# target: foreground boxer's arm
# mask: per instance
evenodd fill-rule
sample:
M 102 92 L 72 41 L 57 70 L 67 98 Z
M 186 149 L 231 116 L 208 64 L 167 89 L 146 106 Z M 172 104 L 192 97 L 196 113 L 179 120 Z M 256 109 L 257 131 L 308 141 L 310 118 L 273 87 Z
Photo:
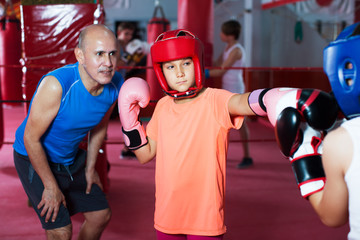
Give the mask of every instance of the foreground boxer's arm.
M 150 90 L 148 85 L 146 81 L 140 78 L 134 78 L 127 79 L 120 90 L 118 101 L 119 114 L 122 125 L 122 129 L 124 138 L 125 145 L 136 154 L 138 161 L 143 164 L 153 159 L 155 155 L 156 143 L 147 137 L 145 130 L 142 124 L 139 120 L 140 107 L 145 108 L 148 104 L 150 100 Z
M 251 92 L 249 96 L 249 106 L 257 115 L 266 116 L 275 128 L 276 140 L 282 152 L 291 162 L 294 173 L 302 196 L 305 198 L 323 189 L 325 182 L 325 175 L 321 161 L 321 147 L 323 136 L 323 131 L 333 126 L 336 120 L 338 113 L 338 108 L 335 99 L 329 94 L 319 90 L 311 89 L 277 88 L 272 89 L 261 89 Z
M 348 191 L 344 177 L 347 170 L 350 165 L 353 153 L 353 145 L 349 136 L 345 129 L 339 128 L 330 132 L 325 138 L 323 145 L 323 151 L 322 160 L 327 179 L 325 186 L 323 190 L 308 197 L 311 204 L 323 223 L 328 226 L 337 227 L 347 223 L 348 219 Z

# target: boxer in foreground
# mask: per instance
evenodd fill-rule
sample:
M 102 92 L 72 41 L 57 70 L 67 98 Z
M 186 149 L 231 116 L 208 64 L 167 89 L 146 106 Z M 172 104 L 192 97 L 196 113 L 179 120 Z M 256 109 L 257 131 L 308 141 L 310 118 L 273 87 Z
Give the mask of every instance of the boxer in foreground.
M 324 69 L 329 79 L 332 90 L 336 100 L 333 104 L 335 110 L 338 104 L 341 118 L 337 121 L 342 125 L 337 124 L 332 128 L 327 128 L 322 121 L 306 121 L 301 123 L 293 119 L 300 119 L 302 113 L 289 107 L 274 114 L 273 121 L 276 130 L 277 140 L 284 154 L 289 157 L 300 189 L 301 195 L 308 200 L 324 224 L 331 227 L 341 226 L 349 222 L 350 229 L 348 240 L 360 240 L 360 137 L 360 80 L 358 68 L 360 67 L 360 24 L 356 23 L 344 29 L 337 38 L 324 49 Z M 285 98 L 278 101 L 278 104 L 288 105 Z M 320 108 L 313 113 L 321 114 Z
M 226 229 L 224 222 L 224 208 L 226 165 L 226 159 L 228 144 L 228 133 L 231 128 L 240 129 L 244 116 L 253 115 L 258 112 L 266 116 L 266 112 L 260 109 L 259 100 L 262 96 L 257 95 L 262 91 L 255 91 L 251 93 L 237 94 L 221 89 L 205 88 L 203 84 L 204 80 L 203 46 L 200 40 L 193 34 L 186 30 L 176 30 L 166 32 L 160 35 L 152 46 L 151 51 L 153 66 L 161 87 L 167 95 L 159 100 L 150 121 L 147 126 L 146 133 L 138 117 L 140 107 L 144 108 L 150 100 L 149 87 L 145 81 L 139 78 L 129 78 L 124 84 L 119 95 L 118 106 L 124 134 L 125 144 L 132 149 L 141 163 L 146 163 L 150 161 L 156 156 L 156 180 L 155 226 L 158 240 L 213 239 L 222 239 Z M 333 102 L 322 101 L 332 97 L 324 93 L 312 95 L 314 91 L 308 90 L 303 98 L 311 97 L 311 101 L 302 107 L 302 111 L 311 112 L 317 102 L 323 102 L 325 106 Z M 294 93 L 288 98 L 296 104 L 298 100 L 296 93 L 303 91 L 296 89 L 270 89 L 266 95 L 275 100 L 268 105 L 277 104 L 278 97 L 288 92 Z M 329 124 L 327 120 L 323 125 Z M 324 118 L 329 116 L 320 116 Z

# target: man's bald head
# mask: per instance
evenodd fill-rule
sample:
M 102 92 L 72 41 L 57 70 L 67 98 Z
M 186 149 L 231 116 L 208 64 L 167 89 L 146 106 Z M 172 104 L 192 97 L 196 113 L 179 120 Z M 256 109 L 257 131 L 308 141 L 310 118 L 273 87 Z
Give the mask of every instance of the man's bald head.
M 106 38 L 113 39 L 115 43 L 116 42 L 117 42 L 115 34 L 106 26 L 102 24 L 93 24 L 95 25 L 90 25 L 83 29 L 80 33 L 78 43 L 78 48 L 82 49 L 80 50 L 85 50 L 85 46 L 87 45 L 87 41 L 90 40 L 97 39 L 95 38 L 99 36 L 103 36 Z
M 79 68 L 80 76 L 83 82 L 92 83 L 96 82 L 101 85 L 106 84 L 110 82 L 115 73 L 115 68 L 117 65 L 117 60 L 119 57 L 119 45 L 114 33 L 107 27 L 101 24 L 89 25 L 81 31 L 78 46 L 74 50 L 75 57 L 79 63 Z

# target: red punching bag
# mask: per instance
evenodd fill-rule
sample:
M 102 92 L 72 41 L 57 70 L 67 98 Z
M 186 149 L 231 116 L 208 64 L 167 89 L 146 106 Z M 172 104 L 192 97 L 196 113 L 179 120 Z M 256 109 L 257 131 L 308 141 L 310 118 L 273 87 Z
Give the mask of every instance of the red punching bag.
M 205 51 L 204 56 L 205 66 L 212 66 L 213 44 L 214 8 L 213 10 L 214 0 L 195 0 L 197 1 L 189 0 L 178 0 L 178 28 L 187 29 L 193 33 L 203 42 Z M 201 11 L 198 10 L 201 9 Z
M 2 66 L 0 69 L 1 89 L 1 93 L 2 99 L 7 105 L 19 105 L 22 98 L 22 90 L 21 86 L 22 76 L 22 72 L 20 67 L 16 67 L 16 65 L 20 66 L 19 61 L 21 57 L 21 34 L 20 21 L 14 16 L 8 16 L 4 15 L 0 20 L 0 65 Z
M 166 31 L 170 30 L 170 23 L 165 17 L 162 7 L 156 4 L 154 12 L 153 17 L 148 23 L 147 28 L 147 40 L 149 44 L 152 44 L 160 34 Z M 151 54 L 148 54 L 147 59 L 147 66 L 148 66 L 146 73 L 146 78 L 148 83 L 150 87 L 150 105 L 156 105 L 156 102 L 163 96 L 163 92 L 153 69 L 149 67 L 152 67 Z M 161 14 L 161 17 L 156 17 L 158 10 Z

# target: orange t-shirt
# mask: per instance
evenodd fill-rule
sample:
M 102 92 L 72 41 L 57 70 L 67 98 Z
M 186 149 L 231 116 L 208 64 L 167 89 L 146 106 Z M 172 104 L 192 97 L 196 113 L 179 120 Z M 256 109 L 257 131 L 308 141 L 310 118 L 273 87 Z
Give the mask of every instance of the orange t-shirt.
M 162 98 L 157 104 L 152 118 L 147 127 L 147 136 L 157 142 L 156 159 L 156 174 L 155 178 L 156 184 L 155 227 L 159 231 L 170 234 L 215 235 L 219 235 L 227 232 L 224 223 L 224 199 L 225 189 L 226 159 L 228 143 L 228 133 L 231 128 L 240 128 L 243 121 L 242 115 L 231 119 L 228 108 L 228 101 L 233 94 L 225 90 L 208 88 L 200 96 L 189 102 L 177 105 L 172 98 L 167 96 Z

